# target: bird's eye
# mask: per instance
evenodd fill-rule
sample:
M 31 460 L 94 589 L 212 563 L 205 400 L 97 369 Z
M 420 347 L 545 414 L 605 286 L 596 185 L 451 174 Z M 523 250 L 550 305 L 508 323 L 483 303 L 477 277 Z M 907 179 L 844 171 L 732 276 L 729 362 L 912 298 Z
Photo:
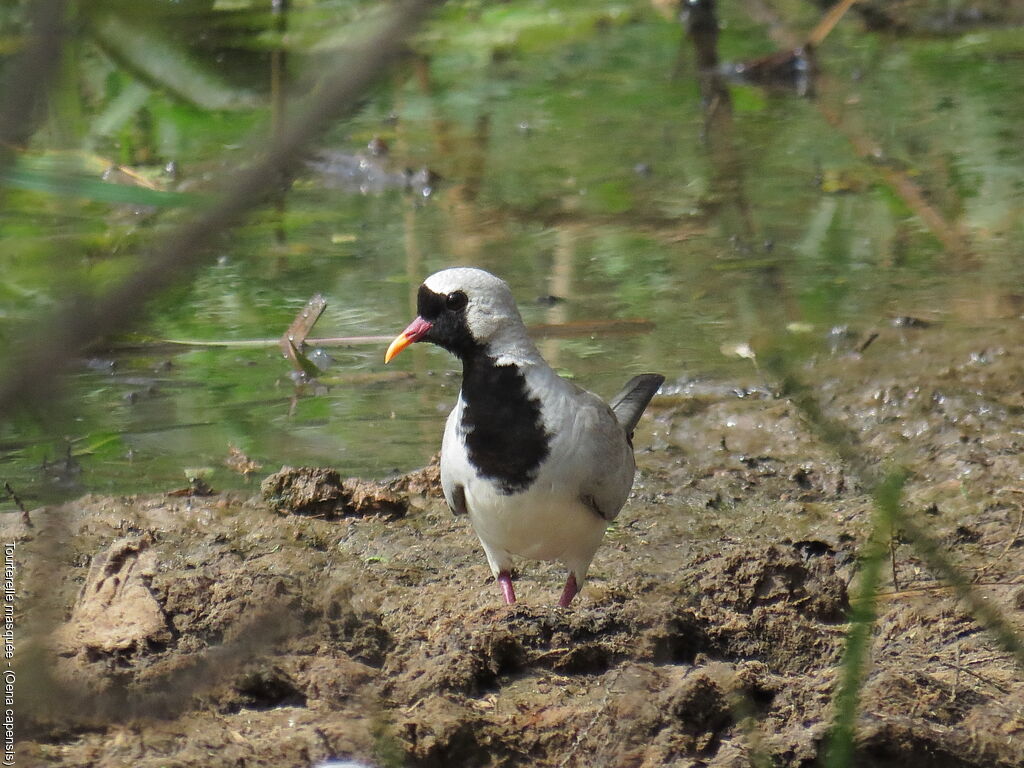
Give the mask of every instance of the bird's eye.
M 446 296 L 446 306 L 449 310 L 458 311 L 466 307 L 468 303 L 468 297 L 463 291 L 454 291 Z

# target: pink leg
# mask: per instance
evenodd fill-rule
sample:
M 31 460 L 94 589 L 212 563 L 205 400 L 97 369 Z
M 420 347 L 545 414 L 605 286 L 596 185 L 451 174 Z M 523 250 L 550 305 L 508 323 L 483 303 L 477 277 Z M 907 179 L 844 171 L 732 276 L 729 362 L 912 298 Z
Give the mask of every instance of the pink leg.
M 511 575 L 508 571 L 501 571 L 498 575 L 497 580 L 506 603 L 510 605 L 516 603 L 516 598 L 513 586 Z
M 579 591 L 579 589 L 574 572 L 570 572 L 565 584 L 564 589 L 559 601 L 558 605 L 562 607 L 568 607 Z

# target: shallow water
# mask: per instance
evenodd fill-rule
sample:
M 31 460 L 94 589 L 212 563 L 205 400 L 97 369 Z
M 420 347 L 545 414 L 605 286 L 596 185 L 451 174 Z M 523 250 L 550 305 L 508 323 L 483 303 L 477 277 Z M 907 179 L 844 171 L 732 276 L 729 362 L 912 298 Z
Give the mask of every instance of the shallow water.
M 703 99 L 692 48 L 680 25 L 639 3 L 452 4 L 441 11 L 416 43 L 421 55 L 380 88 L 356 118 L 332 131 L 318 151 L 352 158 L 377 136 L 390 145 L 389 159 L 370 181 L 351 178 L 352 161 L 333 177 L 311 170 L 225 240 L 215 264 L 159 302 L 128 339 L 98 349 L 74 366 L 65 413 L 42 407 L 0 427 L 0 473 L 29 505 L 93 491 L 123 493 L 176 489 L 198 473 L 216 488 L 244 486 L 284 464 L 322 464 L 370 478 L 421 465 L 437 450 L 444 417 L 458 390 L 454 363 L 440 350 L 414 347 L 385 369 L 382 343 L 329 349 L 334 362 L 320 386 L 297 390 L 278 347 L 171 347 L 158 340 L 237 341 L 278 337 L 313 293 L 323 292 L 329 305 L 312 336 L 394 335 L 412 318 L 414 289 L 425 275 L 451 264 L 477 264 L 508 279 L 530 324 L 643 319 L 652 325 L 542 340 L 542 350 L 557 369 L 607 397 L 634 372 L 660 371 L 676 389 L 694 380 L 758 381 L 760 371 L 737 351 L 781 346 L 797 357 L 848 352 L 866 341 L 872 329 L 906 317 L 950 327 L 996 324 L 1021 314 L 1023 148 L 1018 129 L 1024 117 L 1024 36 L 1019 29 L 984 29 L 923 39 L 867 32 L 852 15 L 822 45 L 813 99 L 788 88 L 730 82 L 717 99 Z M 77 46 L 54 98 L 53 116 L 31 145 L 37 157 L 93 157 L 125 163 L 170 189 L 198 192 L 240 161 L 245 134 L 269 116 L 270 51 L 285 49 L 295 82 L 351 14 L 350 6 L 294 4 L 279 35 L 271 16 L 233 11 L 203 12 L 207 35 L 191 54 L 257 106 L 228 112 L 187 105 L 139 79 L 87 37 Z M 131 209 L 99 200 L 13 188 L 0 211 L 0 340 L 10 346 L 71 291 L 91 289 L 130 269 L 142 245 L 188 211 Z M 773 51 L 781 28 L 807 30 L 814 17 L 780 17 L 774 27 L 746 16 L 746 8 L 724 3 L 719 56 L 733 62 Z M 403 169 L 428 168 L 440 176 L 430 195 L 393 185 Z M 264 467 L 248 481 L 223 465 L 232 444 Z M 180 169 L 174 181 L 158 172 L 170 160 Z

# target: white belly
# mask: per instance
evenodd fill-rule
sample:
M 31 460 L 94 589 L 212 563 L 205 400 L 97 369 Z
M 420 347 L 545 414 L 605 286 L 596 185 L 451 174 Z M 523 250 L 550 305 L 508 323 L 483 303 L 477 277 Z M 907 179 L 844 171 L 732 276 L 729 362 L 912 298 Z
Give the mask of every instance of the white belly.
M 496 493 L 488 483 L 470 483 L 466 490 L 470 521 L 492 560 L 505 561 L 509 554 L 539 560 L 559 560 L 571 568 L 590 562 L 603 537 L 607 522 L 578 500 L 538 483 L 523 493 L 504 495 Z M 504 561 L 492 565 L 509 566 Z

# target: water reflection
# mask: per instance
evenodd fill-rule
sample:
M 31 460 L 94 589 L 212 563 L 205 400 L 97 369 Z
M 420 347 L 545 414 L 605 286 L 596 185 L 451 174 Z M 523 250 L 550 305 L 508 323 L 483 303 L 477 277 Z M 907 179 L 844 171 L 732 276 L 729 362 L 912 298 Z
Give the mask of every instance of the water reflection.
M 1024 152 L 1014 138 L 1024 109 L 1016 93 L 1022 59 L 1000 59 L 998 77 L 985 51 L 957 54 L 964 40 L 895 40 L 868 35 L 854 23 L 840 25 L 822 48 L 814 98 L 728 79 L 722 60 L 750 61 L 800 42 L 781 34 L 785 19 L 764 25 L 731 5 L 694 2 L 684 26 L 635 9 L 623 17 L 609 7 L 544 4 L 543 14 L 509 3 L 519 34 L 491 7 L 473 19 L 443 18 L 394 79 L 312 156 L 310 172 L 286 186 L 222 248 L 221 259 L 194 283 L 161 300 L 140 344 L 108 351 L 112 369 L 82 367 L 72 383 L 75 412 L 66 420 L 9 424 L 0 433 L 0 470 L 27 499 L 53 499 L 86 490 L 131 491 L 180 487 L 187 468 L 209 467 L 214 487 L 252 486 L 223 466 L 231 444 L 272 470 L 281 464 L 331 464 L 346 473 L 378 477 L 428 459 L 458 386 L 452 362 L 441 351 L 413 348 L 397 364 L 401 378 L 381 375 L 383 346 L 361 345 L 329 350 L 335 362 L 319 389 L 296 392 L 277 346 L 184 348 L 150 345 L 152 339 L 276 339 L 309 296 L 323 291 L 328 301 L 319 336 L 389 335 L 401 329 L 415 312 L 415 290 L 425 275 L 450 264 L 476 264 L 510 281 L 528 323 L 560 326 L 620 320 L 648 321 L 541 339 L 542 352 L 553 365 L 596 391 L 611 394 L 629 373 L 658 369 L 679 380 L 749 375 L 750 361 L 725 357 L 720 350 L 789 340 L 827 355 L 831 328 L 844 327 L 857 339 L 894 313 L 982 323 L 1017 317 L 1022 306 L 1018 252 L 1023 231 L 1017 186 Z M 278 6 L 269 17 L 205 15 L 244 52 L 206 42 L 189 52 L 193 63 L 223 56 L 227 92 L 270 97 L 233 113 L 198 108 L 110 59 L 82 63 L 89 82 L 106 82 L 111 92 L 71 110 L 92 117 L 91 148 L 143 169 L 177 161 L 183 188 L 200 189 L 228 165 L 247 128 L 264 116 L 280 127 L 295 73 L 315 63 L 313 40 L 331 38 L 329 10 Z M 139 244 L 164 224 L 165 211 L 145 226 L 101 203 L 13 191 L 0 221 L 5 240 L 0 337 L 9 342 L 59 296 L 52 274 L 92 286 L 132 268 Z M 429 169 L 441 179 L 427 197 L 405 169 Z M 69 485 L 52 477 L 58 461 L 75 468 Z M 386 163 L 365 147 L 373 141 L 389 145 Z M 923 149 L 906 148 L 900 138 L 911 133 Z

